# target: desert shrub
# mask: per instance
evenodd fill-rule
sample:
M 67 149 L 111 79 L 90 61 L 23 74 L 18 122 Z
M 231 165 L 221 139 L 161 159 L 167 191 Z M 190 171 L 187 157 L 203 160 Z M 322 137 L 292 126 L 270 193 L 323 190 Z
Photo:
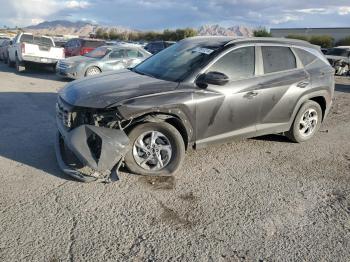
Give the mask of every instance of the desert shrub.
M 340 40 L 336 43 L 336 46 L 350 46 L 350 36 L 349 36 L 345 38 Z
M 253 31 L 254 38 L 255 37 L 270 37 L 273 35 L 269 32 L 268 32 L 266 28 L 260 28 Z
M 334 43 L 334 39 L 330 36 L 326 35 L 315 35 L 310 37 L 310 43 L 314 44 L 315 45 L 321 46 L 323 48 L 330 48 L 332 47 Z
M 288 35 L 286 38 L 295 39 L 307 41 L 309 41 L 309 38 L 307 36 L 303 35 L 293 34 Z

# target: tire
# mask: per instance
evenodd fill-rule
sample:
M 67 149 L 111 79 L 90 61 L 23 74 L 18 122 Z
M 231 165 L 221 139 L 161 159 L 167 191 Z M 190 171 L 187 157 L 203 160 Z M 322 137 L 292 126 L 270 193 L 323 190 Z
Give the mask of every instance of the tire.
M 22 65 L 19 60 L 17 56 L 16 57 L 15 65 L 16 71 L 20 73 L 25 71 L 25 65 Z
M 94 66 L 90 67 L 86 70 L 85 75 L 86 76 L 91 76 L 96 75 L 101 73 L 101 70 L 97 67 Z
M 291 129 L 287 133 L 287 137 L 294 142 L 300 143 L 308 140 L 312 138 L 316 134 L 319 129 L 321 125 L 322 119 L 322 110 L 320 106 L 317 102 L 311 101 L 309 100 L 302 105 L 297 114 L 293 122 Z
M 164 122 L 156 123 L 150 122 L 148 123 L 140 124 L 132 129 L 128 135 L 130 140 L 130 148 L 125 157 L 126 166 L 129 170 L 132 173 L 140 175 L 165 176 L 169 176 L 175 174 L 181 166 L 183 162 L 185 154 L 185 147 L 183 139 L 178 130 L 170 124 Z M 151 159 L 143 164 L 143 166 L 140 165 L 140 160 L 144 161 L 147 157 L 146 151 L 142 151 L 141 147 L 136 146 L 140 140 L 144 141 L 144 149 L 147 145 L 149 146 L 148 153 Z M 150 141 L 153 133 L 155 138 L 155 148 L 152 149 L 152 145 Z M 163 166 L 157 164 L 162 162 Z M 167 150 L 163 150 L 162 148 L 167 148 Z M 157 153 L 160 159 L 156 157 Z M 169 150 L 171 155 L 169 158 Z

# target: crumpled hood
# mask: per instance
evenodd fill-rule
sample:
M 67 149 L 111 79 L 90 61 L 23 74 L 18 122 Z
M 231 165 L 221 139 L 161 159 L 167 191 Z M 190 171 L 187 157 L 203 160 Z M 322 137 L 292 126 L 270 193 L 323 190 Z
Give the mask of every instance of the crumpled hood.
M 76 106 L 92 108 L 104 108 L 122 101 L 124 100 L 146 95 L 174 90 L 178 85 L 178 83 L 161 80 L 135 73 L 127 69 L 116 72 L 103 73 L 92 77 L 87 77 L 83 79 L 74 81 L 65 86 L 59 93 L 59 96 L 65 101 L 71 105 Z

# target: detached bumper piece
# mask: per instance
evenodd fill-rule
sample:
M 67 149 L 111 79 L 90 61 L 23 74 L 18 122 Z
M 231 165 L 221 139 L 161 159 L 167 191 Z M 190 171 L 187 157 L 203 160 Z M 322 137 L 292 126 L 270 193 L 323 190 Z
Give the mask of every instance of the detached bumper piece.
M 112 170 L 116 166 L 119 168 L 128 149 L 129 139 L 124 131 L 89 125 L 83 125 L 67 132 L 60 122 L 57 122 L 59 131 L 58 131 L 55 145 L 57 161 L 63 172 L 83 182 L 90 182 L 102 179 L 108 181 Z

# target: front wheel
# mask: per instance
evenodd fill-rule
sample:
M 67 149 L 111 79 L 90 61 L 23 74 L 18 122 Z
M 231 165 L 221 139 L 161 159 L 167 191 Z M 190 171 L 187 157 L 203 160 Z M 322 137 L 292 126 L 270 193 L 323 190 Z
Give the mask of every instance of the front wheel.
M 85 76 L 91 76 L 96 75 L 101 73 L 101 71 L 98 67 L 92 66 L 93 67 L 89 67 L 86 71 Z
M 303 104 L 296 116 L 294 120 L 293 124 L 291 128 L 287 134 L 287 137 L 293 141 L 298 143 L 306 141 L 312 138 L 319 129 L 321 124 L 322 118 L 322 110 L 319 104 L 313 101 L 308 101 Z
M 132 129 L 128 136 L 129 136 L 131 147 L 125 157 L 125 162 L 128 169 L 133 173 L 141 175 L 150 175 L 165 176 L 172 175 L 178 171 L 184 159 L 185 153 L 185 147 L 183 139 L 181 135 L 177 129 L 171 125 L 165 122 L 157 123 L 150 122 L 150 123 L 141 124 Z

